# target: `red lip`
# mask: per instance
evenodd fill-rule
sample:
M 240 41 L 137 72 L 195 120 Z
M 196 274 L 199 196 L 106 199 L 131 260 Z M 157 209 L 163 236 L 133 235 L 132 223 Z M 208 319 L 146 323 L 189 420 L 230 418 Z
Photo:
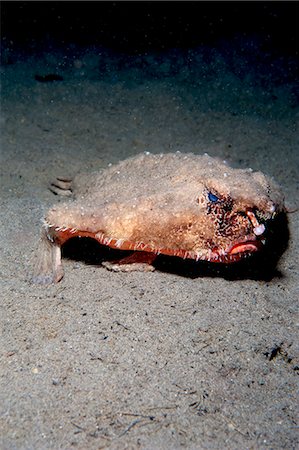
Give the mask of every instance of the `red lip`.
M 252 253 L 258 251 L 261 247 L 261 242 L 259 241 L 253 240 L 255 241 L 251 241 L 241 242 L 236 244 L 231 247 L 228 253 L 229 255 L 233 255 L 240 254 L 246 252 Z
M 224 254 L 217 253 L 217 251 L 213 252 L 208 259 L 210 262 L 225 263 L 230 263 L 237 262 L 241 260 L 246 256 L 256 252 L 260 250 L 263 246 L 263 242 L 256 240 L 251 236 L 251 238 L 241 240 L 233 245 L 229 248 L 228 248 Z

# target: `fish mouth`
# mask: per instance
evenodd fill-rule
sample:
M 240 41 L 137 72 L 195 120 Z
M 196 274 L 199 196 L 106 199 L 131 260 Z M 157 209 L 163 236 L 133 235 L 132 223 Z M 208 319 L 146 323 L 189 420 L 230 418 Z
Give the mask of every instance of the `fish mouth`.
M 244 236 L 224 250 L 220 251 L 215 249 L 206 259 L 211 262 L 223 263 L 227 264 L 240 261 L 249 256 L 259 251 L 263 246 L 265 241 L 254 238 L 256 237 L 252 235 L 244 238 Z
M 243 254 L 250 254 L 259 251 L 263 245 L 263 241 L 259 238 L 265 233 L 265 228 L 264 224 L 260 224 L 254 212 L 250 209 L 246 210 L 246 214 L 253 227 L 253 233 L 251 236 L 247 236 L 246 239 L 243 238 L 231 245 L 227 251 L 227 254 L 231 257 L 238 259 L 244 256 Z
M 216 250 L 210 255 L 209 259 L 210 261 L 226 263 L 235 262 L 239 261 L 252 254 L 258 252 L 262 248 L 265 243 L 265 241 L 262 236 L 265 231 L 265 225 L 259 222 L 254 211 L 251 209 L 246 210 L 246 215 L 252 227 L 252 232 L 246 236 L 243 236 L 236 240 L 223 251 Z
M 247 241 L 243 241 L 233 244 L 230 248 L 227 253 L 229 255 L 236 255 L 246 253 L 252 253 L 257 251 L 261 249 L 262 245 L 262 242 L 258 240 L 245 240 Z
M 259 251 L 263 248 L 265 241 L 257 239 L 253 236 L 249 236 L 244 239 L 244 237 L 238 241 L 233 243 L 225 252 L 222 262 L 237 262 Z

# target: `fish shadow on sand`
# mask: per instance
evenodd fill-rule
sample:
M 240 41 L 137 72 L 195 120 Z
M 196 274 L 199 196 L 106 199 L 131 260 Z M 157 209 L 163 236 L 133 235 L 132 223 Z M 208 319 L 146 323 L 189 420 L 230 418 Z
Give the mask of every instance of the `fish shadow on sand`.
M 205 261 L 184 260 L 181 258 L 163 255 L 159 255 L 153 264 L 156 269 L 162 272 L 174 274 L 193 279 L 207 277 L 213 278 L 218 277 L 233 281 L 236 280 L 249 279 L 263 281 L 270 281 L 274 278 L 282 278 L 283 274 L 277 269 L 277 264 L 280 258 L 287 248 L 289 239 L 288 219 L 286 213 L 280 213 L 272 223 L 265 234 L 266 244 L 262 250 L 238 262 L 229 264 L 212 263 Z M 93 239 L 89 238 L 74 238 L 69 240 L 63 245 L 62 250 L 63 257 L 77 261 L 81 261 L 88 265 L 101 266 L 102 261 L 113 261 L 123 258 L 132 252 L 117 250 L 101 245 Z

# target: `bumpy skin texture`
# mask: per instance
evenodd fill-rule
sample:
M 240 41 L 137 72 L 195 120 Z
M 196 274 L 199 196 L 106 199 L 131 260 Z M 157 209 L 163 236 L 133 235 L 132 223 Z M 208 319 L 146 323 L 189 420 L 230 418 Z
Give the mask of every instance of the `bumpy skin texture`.
M 35 276 L 32 281 L 40 283 L 58 282 L 63 276 L 61 261 L 61 245 L 72 236 L 89 236 L 101 243 L 114 248 L 143 251 L 154 255 L 159 253 L 193 259 L 227 263 L 237 261 L 260 248 L 266 228 L 275 215 L 284 209 L 283 197 L 277 185 L 268 177 L 260 172 L 254 172 L 250 169 L 233 169 L 218 159 L 205 155 L 170 153 L 157 155 L 145 153 L 128 159 L 99 172 L 77 176 L 72 183 L 67 183 L 62 187 L 75 195 L 75 200 L 58 204 L 49 210 L 44 220 Z

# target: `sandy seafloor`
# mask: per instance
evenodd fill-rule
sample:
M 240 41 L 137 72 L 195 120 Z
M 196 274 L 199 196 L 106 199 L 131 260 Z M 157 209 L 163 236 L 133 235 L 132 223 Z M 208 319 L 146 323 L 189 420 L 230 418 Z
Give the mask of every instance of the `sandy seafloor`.
M 271 175 L 281 184 L 288 205 L 294 207 L 298 198 L 298 94 L 295 89 L 294 68 L 288 60 L 263 54 L 255 41 L 247 41 L 214 48 L 200 47 L 189 52 L 171 51 L 132 57 L 116 55 L 104 49 L 74 47 L 65 52 L 52 50 L 36 55 L 8 55 L 2 70 L 1 123 L 1 342 L 0 449 L 180 449 L 295 449 L 298 444 L 296 377 L 298 367 L 298 211 L 288 215 L 290 237 L 288 246 L 271 277 L 244 276 L 237 280 L 199 267 L 196 276 L 160 268 L 151 273 L 113 273 L 95 263 L 88 263 L 87 255 L 64 259 L 65 277 L 58 285 L 43 286 L 31 285 L 28 280 L 44 212 L 58 200 L 48 188 L 49 182 L 59 175 L 72 176 L 81 171 L 95 170 L 137 153 L 147 151 L 156 153 L 174 151 L 204 153 L 221 157 L 236 167 L 251 167 Z M 35 75 L 59 74 L 64 80 L 45 83 L 35 81 Z

